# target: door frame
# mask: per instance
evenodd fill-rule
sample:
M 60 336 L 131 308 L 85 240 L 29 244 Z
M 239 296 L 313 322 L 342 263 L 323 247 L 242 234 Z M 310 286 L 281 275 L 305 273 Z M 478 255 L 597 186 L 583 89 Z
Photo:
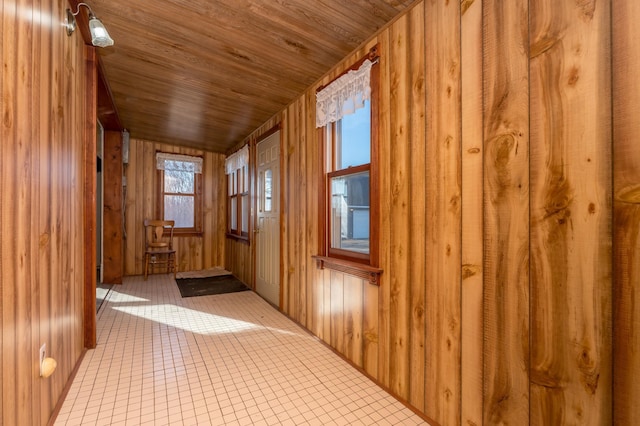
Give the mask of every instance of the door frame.
M 84 321 L 84 347 L 88 349 L 96 348 L 96 316 L 96 220 L 97 209 L 96 205 L 97 159 L 96 139 L 97 127 L 97 96 L 98 62 L 97 53 L 94 46 L 85 46 L 85 72 L 84 145 L 84 215 L 83 220 L 85 253 L 84 258 Z

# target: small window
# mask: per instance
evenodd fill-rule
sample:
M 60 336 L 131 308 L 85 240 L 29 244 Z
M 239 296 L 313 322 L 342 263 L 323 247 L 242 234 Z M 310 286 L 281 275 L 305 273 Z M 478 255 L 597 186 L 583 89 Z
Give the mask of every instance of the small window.
M 227 231 L 228 235 L 248 239 L 249 235 L 250 215 L 250 199 L 249 190 L 250 186 L 249 171 L 249 158 L 248 146 L 245 147 L 228 157 L 226 161 L 227 184 L 228 192 L 228 222 Z
M 202 198 L 201 193 L 201 178 L 202 158 L 164 153 L 157 153 L 157 166 L 159 177 L 159 193 L 157 209 L 159 218 L 166 220 L 175 220 L 174 232 L 178 234 L 193 233 L 201 233 Z
M 364 60 L 352 67 L 352 72 L 346 73 L 348 84 L 341 80 L 342 76 L 327 85 L 324 89 L 338 91 L 329 95 L 318 95 L 318 103 L 325 102 L 325 105 L 318 105 L 317 115 L 323 119 L 316 122 L 317 126 L 322 128 L 326 157 L 325 190 L 326 195 L 325 242 L 325 251 L 326 256 L 373 265 L 377 262 L 377 238 L 374 223 L 377 217 L 375 166 L 376 116 L 377 107 L 376 102 L 377 67 L 373 67 L 373 63 Z M 369 72 L 366 83 L 362 83 L 360 76 L 365 65 Z M 343 99 L 344 103 L 334 105 L 335 99 Z

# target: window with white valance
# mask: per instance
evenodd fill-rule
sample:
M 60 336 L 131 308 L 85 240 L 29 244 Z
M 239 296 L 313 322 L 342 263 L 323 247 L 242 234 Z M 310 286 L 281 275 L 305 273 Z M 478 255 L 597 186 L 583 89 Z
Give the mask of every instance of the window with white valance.
M 324 169 L 324 202 L 325 218 L 323 222 L 324 239 L 323 256 L 373 266 L 378 263 L 378 237 L 376 223 L 378 212 L 377 181 L 378 183 L 376 148 L 378 133 L 377 127 L 379 71 L 376 45 L 367 57 L 353 65 L 350 70 L 340 76 L 316 93 L 316 128 L 324 128 L 321 133 L 326 155 Z
M 202 215 L 201 176 L 203 169 L 203 158 L 200 157 L 161 152 L 156 152 L 156 168 L 158 172 L 158 201 L 156 209 L 158 218 L 175 221 L 175 233 L 180 234 L 197 234 L 202 232 Z
M 226 174 L 230 174 L 235 172 L 238 169 L 248 166 L 249 162 L 249 149 L 247 144 L 245 146 L 233 154 L 232 154 L 226 158 L 225 163 Z
M 358 69 L 349 71 L 332 82 L 316 94 L 316 128 L 325 127 L 327 124 L 339 121 L 343 116 L 355 113 L 356 110 L 365 107 L 365 101 L 370 99 L 371 93 L 370 80 L 371 70 L 373 63 L 367 58 Z
M 158 152 L 156 155 L 156 168 L 160 170 L 181 171 L 202 174 L 202 169 L 203 159 L 199 157 L 184 155 Z

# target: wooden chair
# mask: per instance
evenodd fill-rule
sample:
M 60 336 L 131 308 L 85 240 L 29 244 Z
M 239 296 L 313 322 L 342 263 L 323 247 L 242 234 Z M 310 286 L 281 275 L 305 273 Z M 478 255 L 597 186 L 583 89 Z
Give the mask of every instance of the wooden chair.
M 175 221 L 171 220 L 164 221 L 162 220 L 154 220 L 144 219 L 145 235 L 145 255 L 144 280 L 147 280 L 150 265 L 153 269 L 156 265 L 166 265 L 166 273 L 173 272 L 175 280 L 176 274 L 176 252 L 173 246 L 173 233 Z

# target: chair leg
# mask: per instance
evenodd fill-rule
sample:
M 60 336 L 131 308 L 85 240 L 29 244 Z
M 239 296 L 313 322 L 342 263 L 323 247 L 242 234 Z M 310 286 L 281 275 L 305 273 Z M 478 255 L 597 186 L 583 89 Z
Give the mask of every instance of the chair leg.
M 145 258 L 144 275 L 144 279 L 146 282 L 148 275 L 149 257 L 149 255 L 147 254 L 145 254 Z
M 176 278 L 177 267 L 176 262 L 176 257 L 175 252 L 172 256 L 172 266 L 174 278 L 174 281 Z
M 174 274 L 174 279 L 175 277 L 175 254 L 169 254 L 167 257 L 167 274 L 171 273 L 172 271 Z

